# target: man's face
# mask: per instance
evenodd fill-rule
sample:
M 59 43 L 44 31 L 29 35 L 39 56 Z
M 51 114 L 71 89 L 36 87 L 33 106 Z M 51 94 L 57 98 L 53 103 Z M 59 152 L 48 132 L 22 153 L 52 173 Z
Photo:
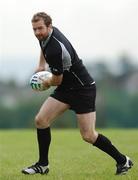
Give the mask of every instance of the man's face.
M 34 33 L 38 40 L 42 40 L 46 38 L 47 37 L 48 37 L 50 29 L 50 27 L 47 27 L 45 24 L 43 19 L 38 20 L 40 21 L 34 22 L 33 21 L 32 25 Z

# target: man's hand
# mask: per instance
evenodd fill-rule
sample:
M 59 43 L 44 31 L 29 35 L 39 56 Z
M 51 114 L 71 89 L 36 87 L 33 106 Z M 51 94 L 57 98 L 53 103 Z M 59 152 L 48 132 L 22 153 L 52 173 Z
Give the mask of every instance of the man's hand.
M 40 77 L 40 79 L 42 82 L 45 88 L 46 87 L 55 86 L 59 86 L 61 83 L 63 78 L 63 74 L 61 75 L 56 76 L 58 75 L 52 75 L 52 77 L 51 77 L 46 80 L 44 80 L 44 79 Z
M 49 88 L 51 87 L 51 78 L 49 78 L 46 80 L 44 80 L 44 79 L 40 77 L 40 81 L 41 80 L 44 87 Z

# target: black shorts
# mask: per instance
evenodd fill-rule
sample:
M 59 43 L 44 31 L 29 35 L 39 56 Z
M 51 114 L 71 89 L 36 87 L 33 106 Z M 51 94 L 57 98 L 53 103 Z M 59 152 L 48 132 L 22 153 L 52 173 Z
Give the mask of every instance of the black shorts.
M 85 87 L 78 89 L 72 89 L 72 88 L 64 90 L 59 88 L 55 89 L 55 90 L 50 96 L 62 102 L 70 105 L 70 109 L 71 109 L 77 113 L 77 114 L 81 114 L 86 113 L 93 112 L 95 111 L 95 107 L 96 91 L 96 85 L 94 84 L 89 87 Z

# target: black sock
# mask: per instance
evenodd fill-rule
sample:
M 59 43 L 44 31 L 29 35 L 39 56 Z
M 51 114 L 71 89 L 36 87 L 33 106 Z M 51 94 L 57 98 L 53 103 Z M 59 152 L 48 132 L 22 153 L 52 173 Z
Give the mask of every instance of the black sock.
M 124 164 L 126 161 L 126 157 L 117 150 L 115 146 L 113 146 L 110 140 L 104 136 L 100 134 L 99 134 L 97 139 L 95 143 L 93 145 L 97 147 L 108 154 L 109 155 L 113 158 L 115 159 L 118 164 Z
M 48 153 L 51 140 L 51 134 L 50 127 L 43 129 L 37 129 L 37 136 L 39 151 L 39 159 L 38 163 L 43 166 L 45 166 L 49 164 L 48 157 Z

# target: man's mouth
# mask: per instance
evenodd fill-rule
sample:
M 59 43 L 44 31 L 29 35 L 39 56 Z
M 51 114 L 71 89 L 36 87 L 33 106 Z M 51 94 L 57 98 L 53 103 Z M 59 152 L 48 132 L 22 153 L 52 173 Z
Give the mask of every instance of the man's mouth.
M 37 39 L 41 40 L 42 38 L 43 40 L 43 36 L 41 35 L 36 35 Z

